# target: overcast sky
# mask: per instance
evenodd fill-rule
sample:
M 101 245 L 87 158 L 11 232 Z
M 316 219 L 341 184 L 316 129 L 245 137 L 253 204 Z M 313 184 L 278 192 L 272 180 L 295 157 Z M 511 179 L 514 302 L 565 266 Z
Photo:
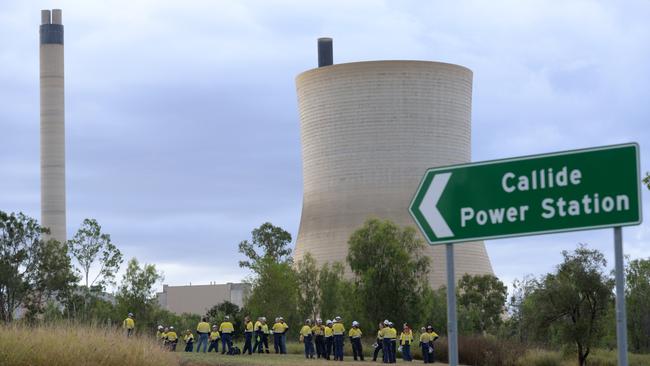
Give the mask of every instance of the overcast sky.
M 0 16 L 0 211 L 22 211 L 40 220 L 38 32 L 41 8 L 63 8 L 65 39 L 68 237 L 72 236 L 85 217 L 96 218 L 127 257 L 154 264 L 164 271 L 166 284 L 241 281 L 248 273 L 238 267 L 237 243 L 250 237 L 250 230 L 268 220 L 297 236 L 302 201 L 301 150 L 294 78 L 298 73 L 316 66 L 316 39 L 322 35 L 334 37 L 334 63 L 384 59 L 419 59 L 461 64 L 474 71 L 472 161 L 636 141 L 641 145 L 641 171 L 650 171 L 650 22 L 650 3 L 646 1 L 308 1 L 37 1 L 3 0 Z M 506 284 L 527 274 L 538 275 L 552 270 L 561 260 L 561 250 L 573 250 L 579 242 L 601 250 L 613 262 L 612 229 L 576 233 L 528 237 L 486 242 L 495 272 Z M 635 258 L 650 257 L 650 225 L 624 228 L 625 253 Z M 647 189 L 643 194 L 645 215 L 650 214 Z

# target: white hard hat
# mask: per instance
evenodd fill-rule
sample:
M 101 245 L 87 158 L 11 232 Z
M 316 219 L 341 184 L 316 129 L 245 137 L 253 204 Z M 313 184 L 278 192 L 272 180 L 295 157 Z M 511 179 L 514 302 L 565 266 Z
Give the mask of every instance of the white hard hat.
M 353 321 L 352 324 L 352 326 L 359 326 L 359 323 L 357 321 Z
M 335 319 L 335 321 L 341 321 L 341 317 L 340 316 L 336 316 Z
M 130 313 L 129 311 L 128 315 L 129 317 L 133 317 L 133 313 Z
M 169 329 L 172 330 L 175 328 L 172 326 L 170 326 Z
M 322 323 L 322 319 L 318 318 L 316 320 L 317 323 Z
M 311 319 L 306 319 L 305 322 L 307 323 L 311 323 Z
M 383 324 L 385 325 L 389 325 L 390 324 L 389 320 L 385 319 L 387 320 L 384 320 Z
M 327 319 L 326 324 L 332 324 L 333 323 L 332 320 L 328 320 Z
M 158 325 L 158 328 L 159 330 L 164 328 L 163 327 L 162 325 Z
M 230 318 L 227 314 L 224 318 L 225 320 L 229 320 Z
M 389 326 L 393 327 L 392 326 L 394 325 L 393 322 L 389 322 Z

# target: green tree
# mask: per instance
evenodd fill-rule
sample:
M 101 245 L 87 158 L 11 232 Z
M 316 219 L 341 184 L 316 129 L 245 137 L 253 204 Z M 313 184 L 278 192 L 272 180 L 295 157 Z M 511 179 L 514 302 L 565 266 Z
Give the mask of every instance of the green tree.
M 613 302 L 613 281 L 606 272 L 606 261 L 602 253 L 596 250 L 591 250 L 581 245 L 572 254 L 566 251 L 562 252 L 564 260 L 557 268 L 557 272 L 548 274 L 542 278 L 531 295 L 536 307 L 538 326 L 542 328 L 554 327 L 561 341 L 566 344 L 573 344 L 577 352 L 579 365 L 584 366 L 591 351 L 597 345 L 604 332 L 604 322 Z
M 533 303 L 534 299 L 531 295 L 534 290 L 538 287 L 538 281 L 530 275 L 526 275 L 522 280 L 515 279 L 512 286 L 513 290 L 507 306 L 509 316 L 504 327 L 506 336 L 510 338 L 514 338 L 523 343 L 531 343 L 534 341 L 541 341 L 548 342 L 548 334 L 545 333 L 543 339 L 536 339 L 536 324 L 534 320 L 536 313 L 535 307 Z
M 264 259 L 268 259 L 276 263 L 290 263 L 292 259 L 291 256 L 291 249 L 288 247 L 292 240 L 291 235 L 283 229 L 267 222 L 252 231 L 252 236 L 251 241 L 245 240 L 239 243 L 239 252 L 245 255 L 249 260 L 239 261 L 239 266 L 243 268 L 249 268 L 255 272 L 259 271 L 260 262 Z M 261 249 L 261 253 L 256 249 L 257 248 Z
M 5 323 L 12 322 L 15 311 L 21 306 L 27 307 L 32 315 L 41 311 L 43 307 L 53 296 L 60 298 L 70 293 L 75 281 L 65 247 L 54 240 L 43 241 L 42 234 L 49 232 L 40 226 L 36 220 L 21 213 L 6 213 L 0 210 L 0 316 Z
M 505 304 L 507 297 L 507 288 L 498 278 L 493 275 L 473 275 L 465 274 L 459 282 L 457 299 L 459 307 L 459 314 L 461 319 L 462 329 L 467 332 L 477 332 L 485 335 L 488 331 L 496 331 L 502 323 L 502 316 L 505 308 Z
M 225 301 L 221 303 L 216 305 L 215 305 L 207 311 L 205 315 L 209 320 L 210 323 L 218 325 L 223 321 L 225 316 L 230 316 L 231 321 L 235 328 L 237 334 L 241 334 L 241 332 L 244 328 L 244 324 L 243 320 L 244 316 L 244 310 L 239 308 L 239 306 L 229 301 Z
M 296 263 L 296 275 L 299 286 L 299 297 L 298 310 L 302 318 L 309 318 L 314 319 L 319 311 L 318 306 L 320 302 L 319 275 L 319 270 L 313 257 L 310 253 L 306 253 L 302 259 Z
M 402 229 L 389 220 L 368 219 L 363 226 L 352 234 L 349 240 L 349 249 L 347 260 L 355 277 L 358 292 L 354 294 L 354 298 L 359 298 L 365 314 L 372 323 L 387 318 L 393 320 L 397 324 L 406 321 L 411 321 L 419 316 L 418 311 L 418 305 L 423 293 L 428 286 L 427 277 L 429 266 L 429 258 L 423 254 L 424 244 L 418 237 L 414 228 L 408 227 Z
M 68 241 L 70 251 L 77 262 L 79 271 L 85 280 L 85 286 L 88 290 L 94 287 L 101 291 L 105 290 L 106 286 L 115 284 L 114 280 L 115 276 L 123 262 L 123 257 L 121 251 L 111 242 L 110 235 L 101 231 L 101 227 L 95 219 L 85 219 L 77 232 L 72 239 Z M 90 281 L 90 274 L 94 265 L 99 267 L 94 277 Z
M 162 274 L 157 271 L 155 265 L 151 264 L 145 264 L 141 267 L 137 259 L 133 257 L 128 263 L 127 268 L 116 296 L 117 304 L 117 308 L 123 318 L 130 312 L 135 315 L 136 323 L 140 327 L 145 327 L 152 328 L 155 324 L 155 320 L 151 316 L 157 306 L 157 301 L 154 286 L 163 279 Z
M 343 305 L 346 300 L 343 295 L 344 278 L 343 280 L 344 268 L 340 262 L 336 262 L 332 264 L 324 263 L 320 270 L 318 281 L 318 288 L 320 292 L 319 299 L 319 303 L 320 315 L 324 317 L 332 317 L 343 312 Z
M 633 352 L 650 352 L 650 312 L 649 308 L 650 300 L 650 259 L 635 259 L 630 262 L 626 269 L 626 276 L 627 280 L 626 287 L 626 302 L 628 321 L 628 328 L 630 347 Z

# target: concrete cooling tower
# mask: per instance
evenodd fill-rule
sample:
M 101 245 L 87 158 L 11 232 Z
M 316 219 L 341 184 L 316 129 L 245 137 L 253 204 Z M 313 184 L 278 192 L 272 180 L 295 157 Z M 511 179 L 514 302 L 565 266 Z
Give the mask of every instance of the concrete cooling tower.
M 304 197 L 301 221 L 294 256 L 298 261 L 309 251 L 319 263 L 339 261 L 345 263 L 350 235 L 370 217 L 389 219 L 401 226 L 416 226 L 407 209 L 426 169 L 431 167 L 470 162 L 472 71 L 464 67 L 447 63 L 416 61 L 379 61 L 332 64 L 331 39 L 319 39 L 319 68 L 306 71 L 296 77 L 301 131 Z M 493 273 L 483 241 L 455 245 L 455 275 Z M 431 259 L 430 283 L 434 289 L 446 284 L 445 247 L 427 245 L 425 252 Z

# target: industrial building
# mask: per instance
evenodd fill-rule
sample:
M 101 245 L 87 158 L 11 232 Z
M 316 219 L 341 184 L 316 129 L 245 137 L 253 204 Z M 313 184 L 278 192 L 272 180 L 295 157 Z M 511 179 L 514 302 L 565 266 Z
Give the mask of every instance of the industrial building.
M 401 226 L 416 226 L 407 208 L 427 168 L 469 162 L 471 158 L 472 71 L 459 65 L 425 61 L 376 61 L 333 64 L 332 39 L 323 38 L 318 41 L 319 67 L 299 74 L 296 81 L 301 133 L 303 172 L 303 208 L 294 256 L 298 261 L 309 251 L 319 263 L 339 261 L 345 264 L 350 235 L 370 217 L 390 220 Z M 493 274 L 492 268 L 483 241 L 455 245 L 455 268 L 457 278 L 465 274 Z M 446 278 L 444 246 L 428 246 L 425 251 L 431 259 L 430 283 L 434 289 L 445 284 Z
M 244 300 L 250 291 L 250 285 L 246 283 L 237 283 L 215 284 L 211 284 L 205 285 L 171 286 L 167 285 L 163 285 L 163 291 L 156 294 L 159 305 L 163 308 L 177 314 L 187 313 L 204 315 L 211 308 L 226 301 L 230 302 L 240 307 L 244 306 Z
M 66 242 L 66 203 L 65 180 L 65 128 L 64 79 L 64 37 L 62 19 L 62 11 L 58 9 L 41 11 L 40 40 L 40 103 L 41 191 L 41 226 L 50 229 L 50 234 L 45 237 L 50 237 L 62 242 Z

